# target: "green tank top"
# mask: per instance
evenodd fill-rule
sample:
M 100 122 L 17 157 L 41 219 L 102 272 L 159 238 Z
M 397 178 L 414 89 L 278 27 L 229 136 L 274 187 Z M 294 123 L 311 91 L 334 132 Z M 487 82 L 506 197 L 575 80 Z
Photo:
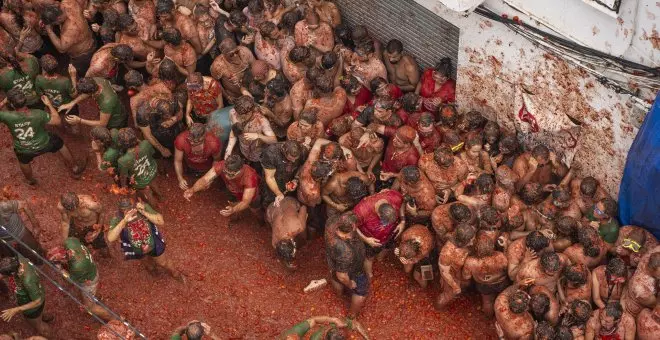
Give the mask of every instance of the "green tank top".
M 122 156 L 118 160 L 119 173 L 129 177 L 134 176 L 135 183 L 134 187 L 138 189 L 142 189 L 149 185 L 149 184 L 157 174 L 157 164 L 154 155 L 155 151 L 152 145 L 146 140 L 142 140 L 137 147 L 130 149 Z
M 63 104 L 67 104 L 72 100 L 71 96 L 74 91 L 70 78 L 61 76 L 54 78 L 47 78 L 42 75 L 38 75 L 35 80 L 35 88 L 38 95 L 46 95 L 56 109 Z
M 94 78 L 97 84 L 102 88 L 101 93 L 95 96 L 95 100 L 98 106 L 100 111 L 111 115 L 107 125 L 108 129 L 125 127 L 127 123 L 127 114 L 122 105 L 119 97 L 112 87 L 110 82 L 108 80 L 101 78 Z
M 77 238 L 69 237 L 64 242 L 65 249 L 69 252 L 73 252 L 73 255 L 69 257 L 68 268 L 71 280 L 78 283 L 83 283 L 86 281 L 93 281 L 97 275 L 97 268 L 89 251 Z
M 34 81 L 39 72 L 39 63 L 36 57 L 30 55 L 30 56 L 26 58 L 22 64 L 22 73 L 12 68 L 7 68 L 4 72 L 0 73 L 0 87 L 5 93 L 11 89 L 16 88 L 21 89 L 25 96 L 27 106 L 33 105 L 39 102 L 40 100 L 35 90 L 35 86 Z
M 0 122 L 4 123 L 8 127 L 13 138 L 15 150 L 20 153 L 33 153 L 41 150 L 47 146 L 50 140 L 50 136 L 45 129 L 46 124 L 50 121 L 50 116 L 46 111 L 35 109 L 24 111 L 0 111 Z

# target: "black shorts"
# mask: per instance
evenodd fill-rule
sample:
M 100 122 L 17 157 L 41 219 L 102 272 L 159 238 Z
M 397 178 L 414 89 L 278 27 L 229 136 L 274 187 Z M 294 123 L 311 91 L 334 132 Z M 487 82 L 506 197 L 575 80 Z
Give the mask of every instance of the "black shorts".
M 356 288 L 350 290 L 353 295 L 363 296 L 367 296 L 369 291 L 369 280 L 367 274 L 363 272 L 356 275 L 350 275 L 350 279 L 356 282 Z M 332 274 L 334 280 L 338 282 L 339 281 L 334 270 Z
M 395 243 L 393 237 L 392 239 L 388 241 L 380 247 L 371 247 L 370 245 L 366 244 L 365 245 L 366 253 L 366 257 L 368 258 L 372 258 L 379 254 L 382 251 L 386 249 L 390 249 L 394 248 Z
M 21 153 L 15 150 L 14 150 L 18 160 L 22 164 L 30 164 L 33 159 L 38 156 L 47 153 L 53 153 L 58 151 L 64 146 L 64 142 L 59 136 L 52 133 L 48 132 L 49 137 L 49 141 L 47 145 L 42 149 L 38 151 L 34 152 L 26 153 Z
M 79 239 L 85 246 L 90 246 L 94 249 L 108 248 L 104 237 L 105 233 L 104 230 L 100 232 L 95 239 L 88 243 L 85 239 L 86 234 L 78 231 L 70 224 L 69 233 L 69 237 L 75 237 Z M 90 229 L 89 227 L 84 229 Z
M 486 284 L 475 282 L 475 286 L 478 292 L 483 295 L 497 295 L 511 285 L 511 282 L 508 277 L 507 277 L 500 282 L 492 284 Z

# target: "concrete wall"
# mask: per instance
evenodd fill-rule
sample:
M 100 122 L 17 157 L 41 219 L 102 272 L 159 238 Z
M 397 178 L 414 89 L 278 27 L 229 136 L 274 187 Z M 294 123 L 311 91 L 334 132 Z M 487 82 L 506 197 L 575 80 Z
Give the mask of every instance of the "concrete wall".
M 619 94 L 604 86 L 583 70 L 569 64 L 558 56 L 552 55 L 510 30 L 505 25 L 485 19 L 477 14 L 468 14 L 451 11 L 435 0 L 415 0 L 420 4 L 460 28 L 457 80 L 457 102 L 460 111 L 478 110 L 510 129 L 520 128 L 520 121 L 517 117 L 522 103 L 521 95 L 523 87 L 535 94 L 536 102 L 544 111 L 561 117 L 568 116 L 579 125 L 580 133 L 577 145 L 568 147 L 566 161 L 582 167 L 582 175 L 595 175 L 613 196 L 617 194 L 627 153 L 643 117 L 634 115 L 633 105 L 628 96 Z M 516 12 L 510 9 L 510 19 Z

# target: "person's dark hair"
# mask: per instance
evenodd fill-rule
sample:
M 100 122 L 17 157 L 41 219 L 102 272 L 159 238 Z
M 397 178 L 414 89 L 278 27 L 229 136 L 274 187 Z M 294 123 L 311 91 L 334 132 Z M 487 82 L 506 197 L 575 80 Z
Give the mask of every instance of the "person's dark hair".
M 350 210 L 346 212 L 339 216 L 338 225 L 338 230 L 343 233 L 348 233 L 353 231 L 354 230 L 354 226 L 356 225 L 358 221 L 357 217 L 353 211 Z
M 385 221 L 388 223 L 392 223 L 397 220 L 396 219 L 398 215 L 398 211 L 396 211 L 392 205 L 388 203 L 384 203 L 379 206 L 377 210 L 377 214 L 381 220 Z
M 321 58 L 321 67 L 324 69 L 328 70 L 335 66 L 338 60 L 338 56 L 336 52 L 331 51 L 323 54 Z
M 112 142 L 112 137 L 110 131 L 106 127 L 100 126 L 96 126 L 91 129 L 90 134 L 92 140 L 97 140 L 101 142 L 104 146 L 105 147 L 109 146 Z
M 234 172 L 238 171 L 242 168 L 244 164 L 243 160 L 240 156 L 233 154 L 235 155 L 231 155 L 226 159 L 224 164 L 226 169 L 230 171 L 230 172 Z
M 144 83 L 143 76 L 139 71 L 133 70 L 129 70 L 124 76 L 125 85 L 129 87 L 139 87 L 143 85 Z
M 111 29 L 113 32 L 117 29 L 119 28 L 119 23 L 120 15 L 118 11 L 116 9 L 112 8 L 108 8 L 102 11 L 103 21 L 102 27 L 104 26 Z
M 419 126 L 422 127 L 427 127 L 433 125 L 434 121 L 434 118 L 432 114 L 428 112 L 425 112 L 421 114 L 419 120 Z
M 290 51 L 288 56 L 291 62 L 296 63 L 300 63 L 306 61 L 310 56 L 310 51 L 309 47 L 303 46 L 296 46 Z
M 449 150 L 451 154 L 454 154 L 452 147 L 459 145 L 461 143 L 461 139 L 457 132 L 453 130 L 448 130 L 444 133 L 443 138 L 443 144 L 447 145 Z M 463 147 L 459 148 L 458 147 L 457 153 L 461 148 Z
M 310 67 L 306 72 L 305 77 L 311 84 L 316 85 L 317 79 L 318 79 L 323 76 L 323 71 L 318 67 Z
M 420 96 L 416 94 L 413 92 L 409 92 L 405 94 L 400 98 L 400 102 L 402 107 L 406 112 L 411 113 L 415 112 L 417 108 L 417 103 L 419 100 Z
M 258 28 L 263 37 L 269 38 L 273 38 L 273 34 L 277 28 L 276 24 L 270 21 L 265 21 L 260 24 L 259 24 Z
M 160 63 L 158 71 L 158 78 L 165 80 L 175 80 L 178 74 L 178 70 L 175 62 L 168 58 L 166 58 Z
M 253 98 L 249 96 L 244 95 L 236 99 L 234 109 L 235 109 L 237 114 L 240 115 L 244 115 L 249 113 L 253 111 L 256 105 Z
M 283 146 L 283 150 L 286 156 L 288 156 L 293 157 L 297 159 L 301 156 L 303 152 L 302 147 L 297 141 L 289 140 L 288 140 L 284 142 Z
M 552 251 L 546 251 L 541 254 L 540 258 L 540 262 L 541 266 L 545 271 L 550 272 L 555 272 L 560 269 L 560 259 L 556 252 Z
M 360 88 L 361 84 L 358 79 L 354 76 L 350 76 L 341 81 L 341 85 L 346 91 L 346 92 L 350 93 Z
M 275 247 L 276 249 L 276 253 L 279 258 L 283 260 L 287 263 L 291 263 L 295 258 L 295 253 L 296 247 L 294 242 L 290 239 L 284 239 L 277 242 Z
M 612 257 L 608 262 L 606 266 L 606 273 L 619 277 L 627 277 L 628 271 L 627 266 L 624 260 L 619 257 Z
M 599 184 L 597 180 L 593 177 L 589 176 L 582 179 L 580 185 L 580 192 L 585 195 L 589 197 L 593 197 L 595 194 Z
M 475 237 L 476 231 L 475 227 L 467 223 L 459 223 L 456 228 L 454 239 L 454 243 L 459 247 L 463 247 L 467 246 L 474 237 Z
M 532 156 L 535 158 L 539 158 L 548 159 L 550 154 L 550 151 L 547 146 L 541 144 L 539 145 L 538 145 L 532 149 Z
M 124 14 L 120 14 L 118 21 L 118 25 L 121 30 L 124 30 L 128 28 L 134 24 L 135 22 L 132 15 L 128 13 L 122 13 Z
M 569 216 L 560 216 L 556 221 L 557 230 L 560 235 L 572 237 L 576 232 L 578 228 L 578 223 L 573 217 Z
M 416 256 L 420 253 L 421 248 L 419 242 L 413 239 L 407 239 L 409 240 L 402 241 L 399 247 L 400 253 L 400 254 L 403 258 L 410 259 L 414 258 Z
M 78 80 L 76 87 L 77 91 L 84 94 L 91 94 L 96 92 L 99 88 L 99 86 L 93 78 L 85 77 Z
M 79 198 L 77 194 L 73 192 L 69 192 L 62 194 L 60 198 L 60 203 L 62 207 L 68 211 L 73 211 L 78 208 L 80 202 Z
M 573 340 L 573 335 L 571 329 L 567 326 L 562 325 L 557 328 L 555 336 L 555 340 Z
M 530 300 L 530 296 L 525 292 L 520 289 L 509 296 L 508 301 L 510 311 L 516 314 L 520 314 L 526 312 L 528 309 Z
M 233 25 L 239 27 L 246 25 L 248 20 L 244 13 L 240 10 L 236 9 L 236 10 L 231 11 L 229 17 L 229 22 Z
M 325 179 L 332 173 L 333 169 L 332 165 L 331 164 L 327 162 L 322 162 L 316 161 L 312 164 L 311 173 L 312 179 L 316 181 L 321 181 Z
M 584 285 L 587 281 L 588 277 L 588 273 L 584 265 L 580 264 L 573 264 L 564 268 L 563 277 L 570 282 L 580 286 Z
M 318 110 L 315 108 L 309 108 L 303 110 L 300 115 L 299 118 L 300 121 L 304 121 L 309 124 L 313 125 L 317 123 L 317 114 Z
M 49 75 L 53 75 L 56 71 L 58 66 L 58 62 L 56 58 L 53 56 L 49 54 L 44 54 L 40 59 L 40 65 L 43 70 Z
M 51 25 L 57 22 L 59 17 L 63 14 L 62 10 L 60 9 L 58 5 L 48 5 L 50 6 L 46 6 L 42 9 L 40 17 L 42 22 L 46 25 Z
M 125 63 L 132 61 L 134 56 L 133 51 L 129 45 L 124 44 L 120 44 L 115 46 L 111 49 L 111 55 L 115 58 L 117 58 L 120 62 Z
M 598 233 L 595 229 L 591 228 L 583 227 L 577 229 L 577 235 L 578 241 L 585 249 L 589 247 L 596 246 L 595 242 L 597 237 L 599 237 Z
M 392 53 L 401 53 L 403 50 L 403 45 L 401 41 L 397 39 L 392 39 L 387 43 L 386 48 L 387 52 L 391 54 Z
M 500 128 L 497 122 L 488 120 L 490 121 L 487 121 L 484 127 L 484 135 L 487 136 L 499 136 L 500 134 Z
M 378 89 L 384 84 L 387 84 L 387 80 L 381 77 L 375 77 L 370 81 L 369 86 L 370 91 L 375 94 Z
M 334 89 L 334 81 L 331 77 L 325 76 L 323 76 L 316 79 L 315 85 L 314 89 L 317 95 L 322 96 L 322 95 L 332 93 Z
M 267 83 L 266 87 L 269 91 L 274 97 L 279 99 L 279 98 L 283 99 L 288 95 L 287 86 L 286 82 L 283 80 L 278 78 L 274 78 Z
M 26 103 L 26 98 L 24 94 L 20 88 L 15 87 L 7 91 L 7 98 L 9 103 L 12 108 L 17 109 L 25 107 Z
M 450 77 L 452 73 L 452 61 L 449 57 L 444 57 L 435 65 L 434 69 L 441 74 L 442 74 L 446 77 Z
M 262 0 L 250 0 L 248 3 L 248 11 L 252 14 L 258 14 L 264 11 L 264 4 Z
M 462 203 L 454 203 L 449 207 L 449 211 L 451 219 L 459 223 L 464 222 L 468 222 L 472 217 L 472 213 L 469 207 Z
M 330 328 L 326 334 L 325 336 L 325 340 L 345 340 L 346 336 L 344 335 L 342 330 L 338 328 Z
M 534 336 L 535 340 L 554 340 L 556 336 L 556 333 L 554 328 L 551 324 L 546 321 L 540 321 L 536 326 L 534 332 Z
M 575 300 L 570 303 L 569 310 L 571 315 L 573 319 L 574 325 L 579 325 L 583 324 L 587 322 L 591 316 L 592 310 L 591 304 L 583 300 Z
M 549 246 L 550 243 L 548 238 L 539 231 L 531 231 L 525 238 L 525 243 L 526 247 L 538 253 L 539 252 Z
M 186 329 L 186 336 L 188 340 L 201 340 L 203 335 L 205 334 L 204 328 L 200 322 L 196 322 L 189 324 Z
M 156 14 L 158 15 L 162 14 L 171 13 L 174 8 L 174 5 L 173 1 L 169 0 L 158 0 L 156 3 Z
M 519 146 L 517 138 L 513 135 L 506 135 L 500 139 L 499 144 L 500 150 L 504 149 L 509 150 L 513 153 L 514 153 L 518 150 Z
M 478 233 L 475 243 L 475 250 L 477 257 L 481 258 L 486 257 L 492 255 L 495 249 L 495 239 L 490 236 L 486 233 Z
M 155 110 L 158 114 L 159 115 L 163 117 L 171 117 L 175 115 L 178 110 L 178 105 L 176 100 L 172 99 L 162 99 L 157 101 L 156 105 Z
M 600 201 L 604 208 L 603 212 L 607 214 L 608 216 L 613 218 L 617 216 L 618 216 L 618 209 L 617 202 L 614 200 L 610 198 L 605 198 Z
M 540 183 L 532 182 L 524 185 L 521 189 L 519 195 L 521 199 L 525 204 L 530 205 L 538 204 L 543 198 L 543 188 Z
M 545 315 L 550 308 L 550 299 L 547 295 L 542 293 L 532 294 L 531 293 L 529 306 L 530 307 L 530 311 L 532 315 L 535 320 L 543 320 Z
M 143 127 L 150 126 L 152 120 L 156 114 L 156 111 L 151 106 L 148 102 L 143 102 L 138 106 L 136 114 L 136 122 L 139 127 Z
M 467 123 L 467 129 L 473 131 L 478 129 L 483 128 L 487 121 L 479 111 L 472 110 L 467 113 L 466 112 L 465 119 Z
M 608 302 L 604 309 L 605 311 L 606 316 L 613 317 L 615 321 L 616 320 L 620 320 L 623 314 L 623 309 L 619 301 L 610 301 L 612 302 Z
M 500 220 L 499 212 L 493 207 L 488 205 L 483 205 L 479 210 L 479 215 L 481 223 L 482 221 L 482 226 L 492 226 L 497 224 Z
M 139 142 L 136 132 L 133 128 L 123 128 L 119 130 L 117 137 L 117 143 L 120 149 L 125 150 L 136 146 Z
M 289 32 L 293 30 L 297 22 L 301 20 L 300 15 L 297 11 L 290 11 L 283 15 L 278 26 L 281 30 L 282 29 L 289 31 Z
M 343 23 L 337 25 L 334 29 L 335 36 L 340 39 L 342 43 L 352 42 L 352 31 L 350 27 Z
M 478 136 L 474 136 L 466 141 L 465 144 L 465 150 L 468 150 L 475 146 L 482 146 L 483 144 L 483 137 L 480 135 L 476 135 Z
M 198 140 L 205 136 L 206 132 L 206 129 L 204 124 L 200 123 L 193 123 L 190 127 L 189 129 L 190 133 L 190 137 L 194 140 Z
M 162 34 L 161 36 L 164 41 L 170 44 L 177 46 L 181 44 L 182 40 L 181 32 L 176 28 L 172 27 L 168 27 L 168 28 L 163 29 Z
M 356 49 L 360 49 L 364 52 L 368 54 L 370 53 L 374 53 L 375 52 L 375 48 L 374 43 L 373 41 L 369 39 L 360 43 L 356 48 Z
M 570 201 L 571 197 L 571 193 L 570 192 L 567 188 L 563 187 L 557 187 L 556 189 L 552 191 L 552 196 L 553 200 L 556 200 L 560 202 L 566 202 Z
M 8 276 L 13 274 L 17 272 L 19 267 L 19 262 L 18 258 L 14 256 L 9 256 L 11 257 L 4 257 L 0 258 L 0 274 L 3 275 Z
M 351 201 L 356 203 L 369 195 L 369 186 L 357 176 L 353 176 L 348 179 L 346 183 L 346 191 Z
M 481 194 L 488 194 L 492 192 L 494 190 L 495 186 L 495 182 L 491 174 L 482 173 L 484 174 L 479 175 L 475 181 L 475 184 Z
M 420 179 L 421 174 L 420 173 L 419 168 L 415 165 L 411 165 L 409 166 L 405 166 L 401 171 L 402 178 L 404 182 L 409 183 L 417 183 Z

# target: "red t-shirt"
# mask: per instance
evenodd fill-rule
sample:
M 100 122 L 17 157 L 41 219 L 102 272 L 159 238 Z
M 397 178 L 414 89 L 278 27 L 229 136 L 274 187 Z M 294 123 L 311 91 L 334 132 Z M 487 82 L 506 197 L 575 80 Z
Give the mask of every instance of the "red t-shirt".
M 433 127 L 432 132 L 427 136 L 422 135 L 418 129 L 419 141 L 424 152 L 429 153 L 433 153 L 435 149 L 436 149 L 441 145 L 442 141 L 442 136 L 440 132 L 436 127 Z
M 214 163 L 213 168 L 220 178 L 221 177 L 226 187 L 238 200 L 242 200 L 244 191 L 247 189 L 254 188 L 256 192 L 252 201 L 253 203 L 259 199 L 259 176 L 253 168 L 244 164 L 239 175 L 229 180 L 223 172 L 225 160 Z
M 424 98 L 441 98 L 443 103 L 450 103 L 455 102 L 455 92 L 456 84 L 454 80 L 450 79 L 444 82 L 436 92 L 435 89 L 435 81 L 433 78 L 433 69 L 428 67 L 424 72 L 421 78 L 422 85 L 420 91 L 420 95 Z
M 355 97 L 355 101 L 351 104 L 350 100 L 346 100 L 343 114 L 350 114 L 354 116 L 354 118 L 359 114 L 355 111 L 357 107 L 368 104 L 372 99 L 372 94 L 366 87 L 362 86 L 359 91 Z
M 192 147 L 188 138 L 190 133 L 188 130 L 179 134 L 175 140 L 175 148 L 183 152 L 186 165 L 191 169 L 198 171 L 208 171 L 212 166 L 214 161 L 213 156 L 219 154 L 221 149 L 222 151 L 221 142 L 216 136 L 211 133 L 206 133 L 204 143 L 204 147 L 202 153 L 198 154 L 194 154 L 192 151 Z
M 196 115 L 200 117 L 206 117 L 212 112 L 218 108 L 218 105 L 216 100 L 218 96 L 222 93 L 220 84 L 217 80 L 213 79 L 210 84 L 208 89 L 204 89 L 197 91 L 192 91 L 188 90 L 188 95 L 191 101 L 194 110 Z
M 383 191 L 365 198 L 353 208 L 353 211 L 357 217 L 360 231 L 366 236 L 378 239 L 383 244 L 391 239 L 393 232 L 399 221 L 398 220 L 386 226 L 382 226 L 375 207 L 376 202 L 383 199 L 387 200 L 388 203 L 392 205 L 397 212 L 400 210 L 403 200 L 402 194 L 394 190 L 383 190 Z
M 407 150 L 405 152 L 399 153 L 395 156 L 395 150 L 392 139 L 390 140 L 385 151 L 385 154 L 383 159 L 381 168 L 383 172 L 399 173 L 403 167 L 411 165 L 417 165 L 419 158 L 419 154 L 416 148 L 412 146 Z

